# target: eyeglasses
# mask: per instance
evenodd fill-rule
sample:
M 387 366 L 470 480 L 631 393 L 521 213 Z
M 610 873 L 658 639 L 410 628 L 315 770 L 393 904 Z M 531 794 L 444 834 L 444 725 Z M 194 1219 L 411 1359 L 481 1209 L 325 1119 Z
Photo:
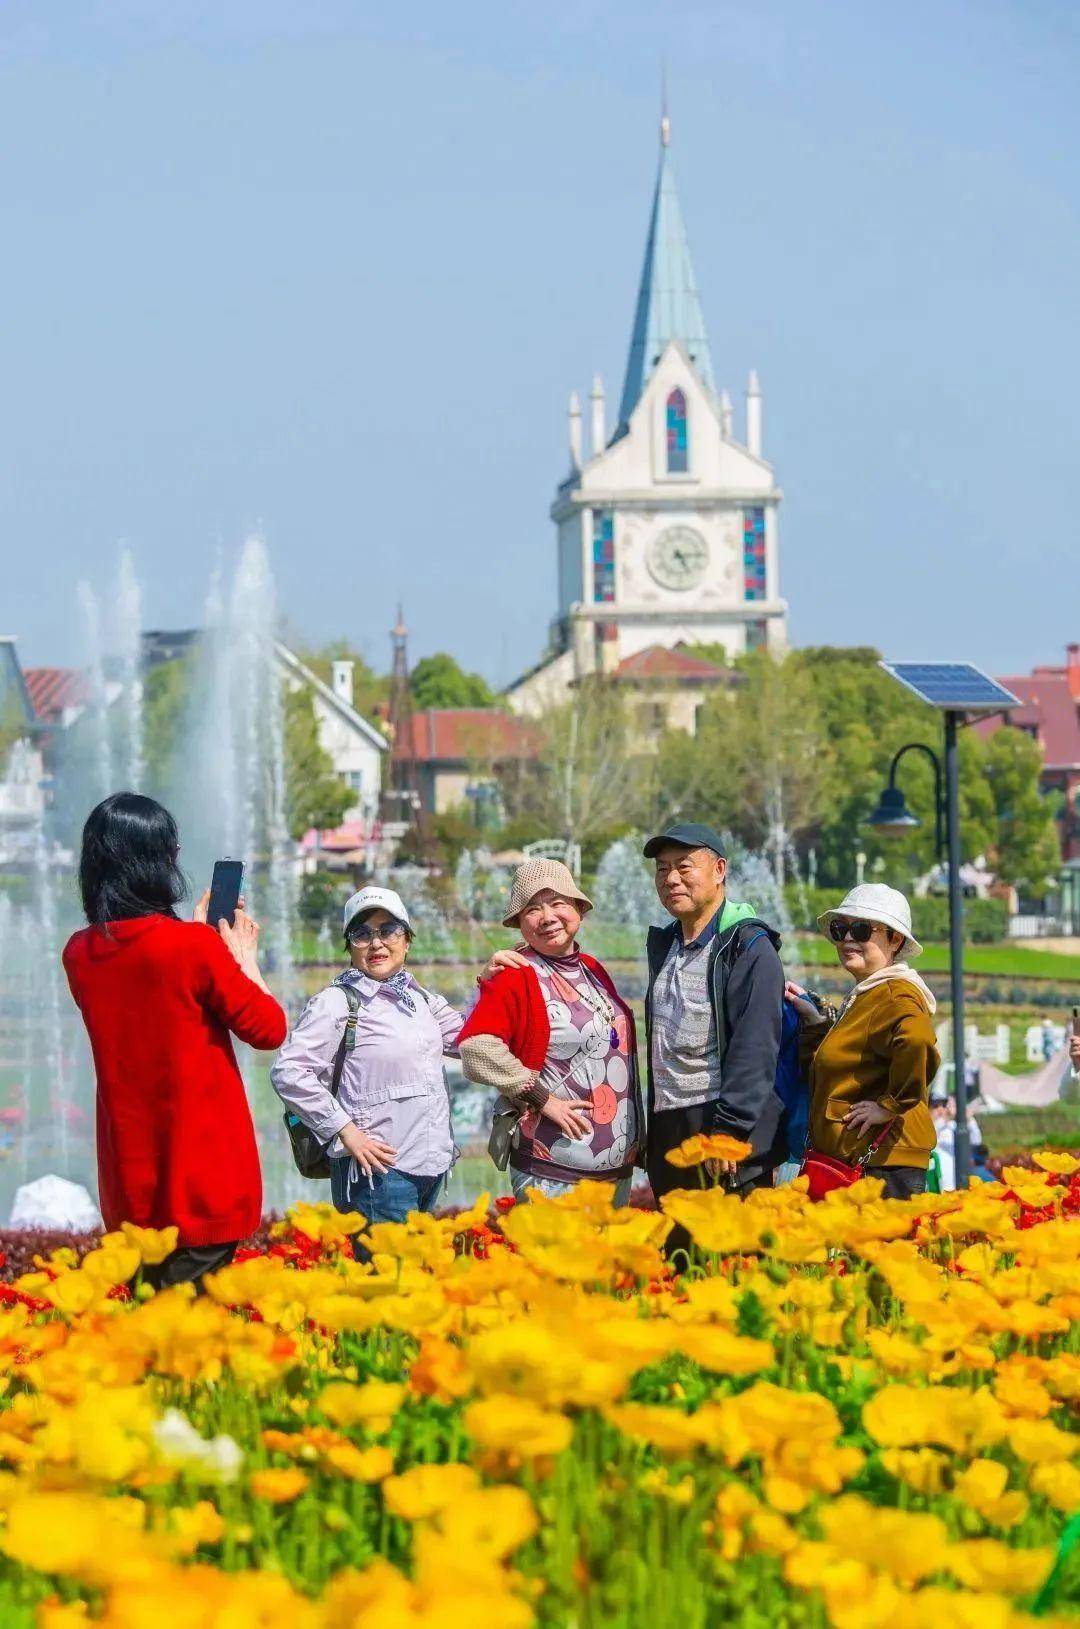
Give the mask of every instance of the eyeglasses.
M 385 945 L 391 944 L 407 932 L 403 923 L 391 920 L 380 927 L 365 923 L 349 930 L 348 938 L 351 943 L 369 945 L 377 938 Z
M 856 944 L 865 944 L 870 940 L 877 924 L 863 920 L 850 920 L 833 917 L 828 926 L 828 933 L 833 942 L 839 945 L 849 936 Z

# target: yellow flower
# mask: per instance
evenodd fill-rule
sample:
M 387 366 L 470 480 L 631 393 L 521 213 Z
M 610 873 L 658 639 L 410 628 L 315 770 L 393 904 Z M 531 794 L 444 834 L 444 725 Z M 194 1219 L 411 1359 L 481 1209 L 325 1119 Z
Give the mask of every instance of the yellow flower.
M 142 1264 L 150 1266 L 159 1265 L 177 1247 L 178 1229 L 174 1226 L 158 1230 L 138 1227 L 128 1221 L 121 1225 L 121 1236 L 127 1244 L 137 1250 Z
M 1058 1510 L 1070 1514 L 1080 1507 L 1080 1469 L 1062 1460 L 1035 1464 L 1029 1473 L 1028 1486 L 1033 1493 L 1040 1495 Z
M 1011 1423 L 1009 1435 L 1010 1446 L 1018 1457 L 1031 1463 L 1048 1463 L 1071 1460 L 1077 1452 L 1077 1438 L 1047 1420 L 1018 1420 Z
M 910 1450 L 892 1448 L 884 1450 L 879 1457 L 885 1469 L 919 1493 L 931 1497 L 941 1493 L 945 1486 L 945 1472 L 950 1462 L 948 1456 L 934 1449 L 925 1448 Z
M 323 1465 L 352 1480 L 367 1483 L 380 1482 L 392 1473 L 394 1466 L 393 1454 L 384 1446 L 376 1445 L 362 1450 L 350 1442 L 329 1446 L 321 1455 Z
M 1006 1435 L 1009 1425 L 998 1403 L 986 1387 L 973 1392 L 960 1388 L 922 1388 L 889 1384 L 864 1405 L 862 1413 L 865 1429 L 882 1446 L 903 1447 L 936 1444 L 962 1453 L 998 1442 Z
M 169 1535 L 172 1539 L 172 1550 L 181 1555 L 191 1555 L 200 1545 L 213 1545 L 219 1543 L 226 1531 L 225 1524 L 219 1513 L 209 1501 L 203 1500 L 190 1507 L 174 1507 L 169 1514 Z
M 948 1552 L 948 1532 L 943 1520 L 931 1514 L 907 1512 L 878 1507 L 854 1495 L 846 1495 L 821 1509 L 820 1520 L 825 1539 L 841 1554 L 874 1569 L 886 1572 L 896 1581 L 909 1586 L 941 1568 Z
M 1080 1159 L 1063 1151 L 1043 1151 L 1033 1155 L 1033 1161 L 1042 1171 L 1056 1175 L 1071 1175 L 1080 1170 Z
M 463 1422 L 469 1434 L 480 1448 L 501 1454 L 512 1454 L 526 1459 L 558 1455 L 569 1445 L 572 1435 L 572 1423 L 561 1414 L 545 1410 L 527 1399 L 496 1394 L 470 1404 L 464 1411 Z
M 1054 1559 L 1054 1551 L 1050 1548 L 1027 1550 L 1010 1547 L 995 1539 L 977 1539 L 954 1544 L 949 1547 L 944 1564 L 958 1581 L 974 1589 L 1004 1592 L 1013 1596 L 1024 1595 L 1036 1590 L 1043 1581 Z
M 703 1327 L 685 1326 L 678 1333 L 677 1348 L 703 1368 L 714 1373 L 740 1376 L 755 1373 L 771 1366 L 775 1360 L 774 1349 L 770 1341 L 739 1336 L 715 1326 Z
M 992 1525 L 1007 1529 L 1017 1525 L 1027 1513 L 1028 1501 L 1022 1492 L 1007 1493 L 1008 1471 L 1000 1462 L 986 1459 L 977 1459 L 955 1480 L 955 1493 L 967 1504 Z
M 383 1497 L 388 1511 L 411 1522 L 429 1517 L 456 1500 L 479 1488 L 479 1476 L 470 1465 L 453 1462 L 445 1464 L 417 1465 L 399 1475 L 390 1477 L 383 1483 Z
M 389 1430 L 394 1415 L 400 1407 L 406 1395 L 406 1387 L 399 1383 L 372 1380 L 358 1386 L 339 1381 L 332 1382 L 323 1389 L 319 1399 L 319 1407 L 336 1424 L 344 1428 L 361 1424 L 375 1435 L 383 1435 Z
M 681 1454 L 693 1453 L 702 1443 L 702 1428 L 694 1416 L 681 1411 L 649 1404 L 630 1403 L 611 1406 L 604 1410 L 606 1418 L 625 1436 L 650 1443 L 666 1453 Z
M 249 1485 L 254 1496 L 273 1504 L 281 1504 L 293 1501 L 308 1487 L 309 1480 L 305 1472 L 296 1467 L 261 1469 L 252 1473 Z
M 686 1475 L 673 1484 L 665 1470 L 657 1467 L 645 1472 L 639 1479 L 638 1486 L 642 1491 L 656 1495 L 676 1505 L 685 1506 L 691 1503 L 695 1492 L 695 1483 L 692 1476 Z

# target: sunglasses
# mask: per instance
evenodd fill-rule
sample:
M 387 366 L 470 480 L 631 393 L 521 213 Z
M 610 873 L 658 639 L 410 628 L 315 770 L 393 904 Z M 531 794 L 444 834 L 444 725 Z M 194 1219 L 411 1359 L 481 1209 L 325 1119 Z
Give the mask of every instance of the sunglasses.
M 839 945 L 848 937 L 858 944 L 865 944 L 870 940 L 877 924 L 863 920 L 851 920 L 834 918 L 828 924 L 828 934 L 832 941 Z
M 377 938 L 385 945 L 391 944 L 406 933 L 405 925 L 398 921 L 391 921 L 378 928 L 366 923 L 350 930 L 348 937 L 351 943 L 369 945 Z

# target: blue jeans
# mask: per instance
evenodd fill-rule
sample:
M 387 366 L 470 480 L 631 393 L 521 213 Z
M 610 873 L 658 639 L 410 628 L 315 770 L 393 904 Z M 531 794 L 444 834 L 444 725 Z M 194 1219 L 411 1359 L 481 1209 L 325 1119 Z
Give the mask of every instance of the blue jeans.
M 433 1176 L 417 1176 L 392 1168 L 381 1174 L 376 1173 L 369 1180 L 352 1159 L 336 1159 L 331 1164 L 331 1193 L 336 1208 L 343 1212 L 359 1212 L 369 1223 L 405 1221 L 410 1211 L 431 1212 L 438 1202 L 446 1179 L 446 1173 Z M 370 1261 L 371 1255 L 360 1235 L 353 1235 L 353 1257 L 362 1262 Z

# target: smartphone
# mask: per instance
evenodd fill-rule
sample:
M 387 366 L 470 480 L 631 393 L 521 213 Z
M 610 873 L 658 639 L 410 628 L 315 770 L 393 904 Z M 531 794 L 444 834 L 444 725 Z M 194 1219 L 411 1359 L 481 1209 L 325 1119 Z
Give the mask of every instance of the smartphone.
M 212 877 L 207 915 L 207 923 L 215 929 L 223 919 L 232 927 L 242 888 L 244 869 L 243 861 L 225 858 L 215 863 Z
M 1074 1006 L 1072 1010 L 1072 1034 L 1075 1036 L 1080 1036 L 1080 1009 Z

